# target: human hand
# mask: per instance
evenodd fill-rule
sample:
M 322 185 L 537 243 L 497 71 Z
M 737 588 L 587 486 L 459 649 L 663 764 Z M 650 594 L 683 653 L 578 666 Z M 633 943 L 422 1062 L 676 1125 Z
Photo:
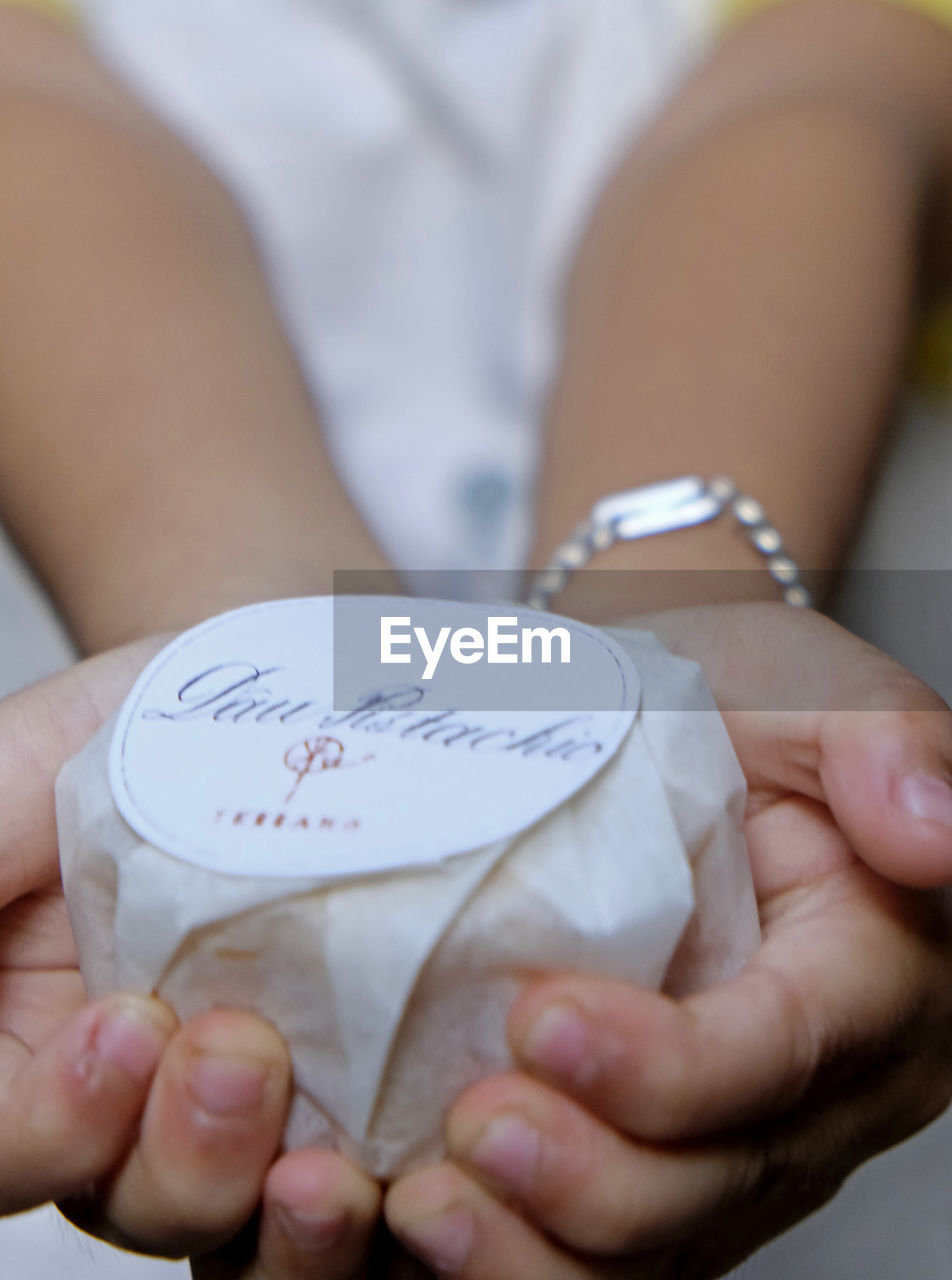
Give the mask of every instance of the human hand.
M 384 1205 L 390 1228 L 438 1273 L 473 1280 L 595 1280 L 601 1278 L 702 1280 L 722 1274 L 761 1244 L 825 1202 L 860 1161 L 909 1135 L 939 1114 L 952 1095 L 952 941 L 939 898 L 923 889 L 952 880 L 952 716 L 938 697 L 888 658 L 818 615 L 771 606 L 732 606 L 663 614 L 649 622 L 674 651 L 701 660 L 749 782 L 747 837 L 763 931 L 761 949 L 736 979 L 679 1001 L 620 982 L 558 976 L 532 985 L 517 1001 L 509 1022 L 510 1043 L 522 1072 L 488 1079 L 464 1094 L 447 1119 L 449 1161 L 406 1177 L 391 1188 Z
M 290 1092 L 290 1066 L 284 1044 L 270 1025 L 245 1013 L 217 1010 L 178 1027 L 173 1013 L 157 1000 L 125 993 L 87 1004 L 60 882 L 52 785 L 61 766 L 111 714 L 161 640 L 147 640 L 100 655 L 0 702 L 0 1214 L 13 1213 L 55 1198 L 76 1223 L 117 1244 L 167 1256 L 193 1255 L 193 1273 L 202 1280 L 346 1280 L 358 1269 L 379 1213 L 379 1191 L 373 1182 L 334 1152 L 302 1151 L 276 1158 Z M 261 1215 L 242 1231 L 260 1203 Z

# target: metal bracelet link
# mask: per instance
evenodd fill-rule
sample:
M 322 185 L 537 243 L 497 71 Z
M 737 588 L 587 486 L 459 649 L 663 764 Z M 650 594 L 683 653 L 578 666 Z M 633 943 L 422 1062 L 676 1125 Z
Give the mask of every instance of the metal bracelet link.
M 526 602 L 533 608 L 546 611 L 553 597 L 561 592 L 574 572 L 587 566 L 595 554 L 617 543 L 706 523 L 729 511 L 741 527 L 754 549 L 766 559 L 766 569 L 781 588 L 784 601 L 794 607 L 809 607 L 813 601 L 800 579 L 800 569 L 785 551 L 779 532 L 771 525 L 759 501 L 739 491 L 733 480 L 722 476 L 706 481 L 696 476 L 687 476 L 606 496 L 597 502 L 589 515 L 555 551 L 548 565 L 536 575 L 530 586 Z

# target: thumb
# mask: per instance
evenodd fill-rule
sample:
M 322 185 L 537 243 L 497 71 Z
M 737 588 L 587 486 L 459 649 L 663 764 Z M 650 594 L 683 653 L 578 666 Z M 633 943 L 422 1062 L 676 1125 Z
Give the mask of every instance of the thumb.
M 874 870 L 897 883 L 923 888 L 952 885 L 952 713 L 930 689 L 908 687 L 908 707 L 902 710 L 829 713 L 819 731 L 819 773 L 826 802 L 855 852 Z
M 151 637 L 90 658 L 0 701 L 0 907 L 50 882 L 58 876 L 57 847 L 53 785 L 61 768 L 107 720 L 131 687 L 140 670 L 165 641 Z
M 85 1007 L 34 1055 L 13 1034 L 0 1035 L 0 1216 L 19 1212 L 51 1200 L 82 1193 L 124 1156 L 135 1133 L 153 1072 L 177 1023 L 172 1013 L 155 999 L 117 994 Z
M 885 654 L 818 613 L 772 605 L 735 605 L 677 611 L 652 617 L 649 624 L 673 651 L 700 663 L 722 713 L 748 783 L 752 808 L 794 792 L 825 803 L 856 854 L 877 872 L 895 882 L 914 887 L 952 886 L 952 712 L 938 694 Z

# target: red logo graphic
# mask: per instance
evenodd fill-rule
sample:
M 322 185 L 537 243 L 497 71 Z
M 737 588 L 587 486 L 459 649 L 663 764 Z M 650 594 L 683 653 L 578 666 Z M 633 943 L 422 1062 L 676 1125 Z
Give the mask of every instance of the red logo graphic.
M 338 739 L 327 736 L 322 736 L 301 741 L 289 748 L 284 757 L 284 763 L 287 768 L 297 775 L 297 780 L 283 803 L 290 803 L 304 779 L 310 776 L 315 776 L 331 770 L 356 766 L 374 759 L 373 754 L 367 755 L 358 761 L 344 762 L 344 746 Z

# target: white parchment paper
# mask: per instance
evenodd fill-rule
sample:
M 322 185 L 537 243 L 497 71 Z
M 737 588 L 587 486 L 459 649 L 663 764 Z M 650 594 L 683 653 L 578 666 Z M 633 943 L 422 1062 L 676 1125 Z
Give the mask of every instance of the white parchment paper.
M 176 858 L 141 840 L 117 812 L 108 783 L 107 760 L 113 726 L 109 723 L 62 772 L 56 788 L 64 885 L 86 985 L 93 996 L 121 987 L 157 993 L 184 1018 L 215 1005 L 256 1009 L 279 1028 L 292 1050 L 296 1089 L 286 1135 L 289 1147 L 330 1143 L 352 1154 L 373 1174 L 388 1177 L 441 1154 L 441 1118 L 459 1092 L 482 1076 L 511 1066 L 503 1029 L 508 1008 L 525 979 L 541 972 L 587 970 L 660 987 L 678 950 L 669 985 L 682 992 L 736 973 L 760 937 L 742 833 L 744 779 L 698 666 L 668 653 L 647 633 L 612 632 L 633 659 L 644 687 L 642 709 L 618 753 L 584 788 L 517 836 L 428 866 L 330 881 L 224 875 Z M 473 794 L 473 805 L 492 804 L 492 796 Z

